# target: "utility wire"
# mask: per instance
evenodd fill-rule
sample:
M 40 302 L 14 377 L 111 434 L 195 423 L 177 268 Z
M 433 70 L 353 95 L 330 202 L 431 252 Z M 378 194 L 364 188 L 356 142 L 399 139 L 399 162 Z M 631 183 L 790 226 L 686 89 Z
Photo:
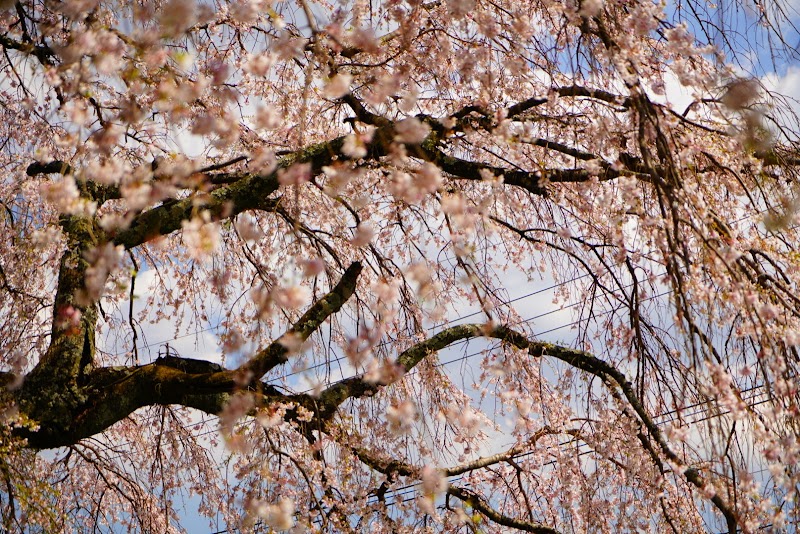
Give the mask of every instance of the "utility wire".
M 535 290 L 526 294 L 503 302 L 506 305 L 549 291 L 568 284 L 571 284 L 590 275 L 584 274 L 546 287 Z M 586 318 L 577 320 L 539 332 L 534 336 L 541 336 L 570 326 L 574 326 L 582 322 L 601 317 L 615 312 L 615 310 L 610 310 Z M 222 325 L 218 324 L 216 325 L 198 330 L 155 343 L 148 343 L 142 348 L 149 348 L 150 346 L 162 344 L 207 332 L 219 329 Z M 285 374 L 274 379 L 286 378 L 319 367 L 329 365 L 335 362 L 341 361 L 343 357 L 338 357 L 323 363 L 314 365 L 306 369 Z M 581 304 L 581 302 L 576 302 L 561 307 L 529 318 L 523 321 L 526 323 L 545 316 L 563 311 Z M 447 323 L 438 324 L 427 328 L 429 332 L 445 324 L 453 324 L 484 312 L 478 310 L 476 312 L 455 318 Z M 481 354 L 484 352 L 476 352 L 449 361 L 436 364 L 438 366 L 443 366 L 458 362 Z M 218 431 L 214 429 L 211 429 L 192 436 L 195 438 L 200 438 Z M 396 494 L 401 497 L 404 494 L 396 492 L 409 488 L 415 488 L 413 484 L 403 488 L 398 488 L 389 494 Z M 204 419 L 199 422 L 183 425 L 185 429 L 186 427 L 206 424 L 208 420 Z M 670 293 L 667 291 L 642 300 L 648 300 L 661 297 Z M 709 415 L 700 421 L 718 417 L 724 414 L 724 412 L 713 415 Z M 685 407 L 687 409 L 707 403 L 706 401 L 691 406 Z M 123 456 L 121 454 L 114 458 L 107 458 L 105 459 L 113 461 Z M 119 353 L 110 353 L 113 355 L 118 355 L 125 354 L 127 351 Z M 619 289 L 625 289 L 631 287 L 632 283 Z M 461 480 L 461 476 L 452 480 L 455 482 Z M 522 453 L 518 458 L 531 453 Z M 742 218 L 744 219 L 754 216 L 750 215 Z M 564 443 L 570 443 L 576 440 L 571 440 Z M 758 403 L 761 404 L 769 400 L 765 400 Z M 749 391 L 744 389 L 742 392 Z M 666 413 L 658 416 L 666 415 Z M 593 451 L 586 451 L 589 453 Z

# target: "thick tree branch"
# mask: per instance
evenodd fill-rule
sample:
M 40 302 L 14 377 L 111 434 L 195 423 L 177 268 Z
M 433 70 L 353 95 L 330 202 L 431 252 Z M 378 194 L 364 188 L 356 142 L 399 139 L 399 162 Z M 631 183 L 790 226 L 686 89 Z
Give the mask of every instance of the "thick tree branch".
M 547 192 L 544 184 L 584 182 L 592 179 L 592 174 L 585 169 L 566 169 L 560 168 L 532 171 L 505 168 L 459 158 L 445 154 L 439 145 L 445 131 L 439 120 L 428 117 L 422 117 L 434 130 L 419 146 L 413 145 L 409 146 L 412 154 L 435 164 L 445 172 L 455 177 L 473 180 L 482 180 L 487 172 L 497 177 L 502 177 L 504 183 L 522 188 L 536 195 L 545 196 Z M 363 123 L 377 126 L 382 130 L 393 131 L 393 124 L 385 118 L 370 112 L 356 96 L 349 94 L 341 98 L 356 114 L 357 119 Z M 544 139 L 535 139 L 527 142 L 546 149 L 556 151 L 583 161 L 597 159 L 595 155 L 581 151 L 557 142 Z M 507 110 L 507 117 L 515 117 L 536 106 L 546 103 L 548 99 L 532 98 L 514 105 Z M 478 106 L 468 106 L 451 115 L 455 118 L 464 119 L 472 113 L 481 113 L 484 129 L 492 129 L 488 113 Z M 577 87 L 569 87 L 555 90 L 560 94 L 575 96 L 589 96 L 592 91 Z M 608 179 L 618 177 L 620 173 L 605 163 L 602 179 Z M 385 149 L 379 151 L 371 150 L 373 157 L 378 157 L 387 153 Z M 615 96 L 601 92 L 605 96 Z M 384 134 L 383 138 L 390 137 Z
M 291 352 L 291 347 L 296 347 L 307 339 L 331 315 L 338 312 L 355 291 L 357 279 L 362 269 L 361 262 L 353 262 L 344 273 L 338 284 L 327 294 L 311 306 L 295 324 L 285 333 L 267 347 L 256 354 L 236 371 L 240 375 L 248 375 L 253 382 L 257 381 L 270 370 L 277 366 L 286 362 Z
M 600 159 L 596 155 L 578 150 L 574 148 L 558 142 L 541 138 L 537 138 L 533 139 L 526 139 L 523 142 L 549 150 L 553 150 L 580 160 L 587 161 L 595 159 Z
M 30 54 L 37 58 L 43 65 L 50 66 L 55 65 L 57 57 L 56 53 L 48 46 L 17 41 L 5 35 L 0 34 L 0 46 L 9 49 L 16 50 L 23 53 Z
M 574 168 L 555 168 L 532 172 L 498 167 L 482 163 L 465 160 L 447 155 L 438 148 L 430 149 L 426 148 L 426 159 L 438 165 L 442 170 L 455 177 L 473 180 L 483 180 L 482 171 L 487 171 L 496 177 L 502 177 L 505 184 L 516 186 L 526 190 L 536 195 L 543 196 L 547 195 L 546 183 L 577 183 L 589 181 L 594 175 L 586 169 Z M 603 169 L 599 176 L 599 180 L 608 180 L 618 177 L 623 174 L 601 161 Z M 584 156 L 578 159 L 588 159 Z
M 676 465 L 682 465 L 682 461 L 669 445 L 660 429 L 647 412 L 632 385 L 624 374 L 612 365 L 584 351 L 570 349 L 549 343 L 531 342 L 523 335 L 505 327 L 495 328 L 490 337 L 495 337 L 522 349 L 527 349 L 531 356 L 538 357 L 545 356 L 554 357 L 601 379 L 607 387 L 613 388 L 615 383 L 621 389 L 624 396 L 639 417 L 652 438 L 656 440 L 663 454 Z M 716 493 L 710 500 L 723 515 L 729 525 L 737 523 L 735 511 Z M 683 474 L 690 483 L 699 489 L 705 489 L 709 484 L 696 468 L 684 469 Z
M 215 415 L 223 410 L 231 395 L 240 390 L 251 390 L 265 405 L 275 402 L 295 402 L 314 412 L 316 404 L 308 395 L 284 395 L 271 385 L 260 383 L 260 377 L 275 366 L 287 361 L 290 352 L 288 347 L 306 340 L 331 315 L 337 312 L 352 295 L 363 266 L 355 261 L 345 272 L 337 285 L 315 304 L 282 336 L 236 370 L 227 370 L 212 362 L 171 356 L 161 357 L 151 364 L 133 367 L 107 367 L 87 372 L 84 386 L 70 382 L 70 388 L 62 385 L 56 389 L 57 395 L 39 382 L 51 379 L 50 363 L 41 364 L 27 378 L 20 398 L 27 413 L 41 423 L 36 433 L 23 429 L 19 432 L 33 448 L 49 448 L 68 445 L 102 431 L 141 407 L 158 404 L 176 404 L 198 409 Z M 53 344 L 48 352 L 60 367 L 71 361 L 67 359 L 60 344 Z M 79 352 L 71 347 L 67 354 Z M 61 373 L 69 380 L 69 374 Z
M 0 372 L 0 388 L 7 388 L 9 384 L 16 382 L 18 378 L 14 373 L 8 372 Z
M 356 117 L 361 123 L 378 126 L 385 126 L 389 124 L 389 121 L 385 118 L 369 111 L 357 97 L 351 93 L 348 93 L 340 99 L 349 106 L 356 115 Z
M 446 133 L 441 121 L 427 117 L 422 117 L 434 131 L 419 145 L 409 145 L 410 153 L 434 164 L 451 176 L 472 180 L 482 180 L 487 172 L 497 177 L 502 177 L 504 183 L 522 188 L 536 195 L 547 196 L 545 184 L 587 182 L 594 175 L 585 169 L 556 168 L 531 171 L 505 168 L 446 155 L 439 145 Z M 370 151 L 372 157 L 379 157 L 386 154 L 385 139 L 391 139 L 394 128 L 393 124 L 385 118 L 370 112 L 356 96 L 349 94 L 341 98 L 356 114 L 356 118 L 363 123 L 378 126 L 381 134 L 376 136 L 380 141 L 373 144 Z M 623 174 L 593 154 L 584 152 L 555 141 L 538 138 L 526 142 L 545 149 L 555 151 L 584 161 L 600 159 L 603 170 L 600 178 L 605 180 L 615 178 Z M 559 96 L 578 96 L 595 98 L 625 107 L 629 107 L 629 100 L 605 91 L 588 89 L 578 86 L 571 86 L 553 89 Z M 508 118 L 514 118 L 537 106 L 544 104 L 549 100 L 542 98 L 532 98 L 510 106 L 505 113 Z M 488 130 L 493 128 L 489 114 L 479 106 L 466 106 L 450 117 L 464 120 L 472 113 L 480 114 L 482 127 Z M 620 154 L 620 161 L 635 173 L 649 172 L 637 158 L 628 154 Z
M 567 431 L 558 431 L 546 426 L 536 431 L 529 439 L 503 452 L 492 455 L 479 458 L 471 462 L 443 469 L 446 476 L 455 476 L 493 465 L 513 459 L 522 453 L 527 451 L 534 447 L 541 438 L 545 436 L 559 434 L 572 434 L 575 432 Z
M 76 181 L 82 195 L 96 201 L 101 205 L 107 200 L 121 198 L 119 187 L 112 185 L 101 184 L 92 180 L 80 179 Z M 27 167 L 26 172 L 27 176 L 35 176 L 39 174 L 60 174 L 65 176 L 74 174 L 74 170 L 70 164 L 66 162 L 58 160 L 45 163 L 43 162 L 34 162 Z
M 591 89 L 580 86 L 574 85 L 573 86 L 557 87 L 552 88 L 553 93 L 561 97 L 586 97 L 617 105 L 623 108 L 630 108 L 629 98 L 598 89 Z M 531 109 L 547 104 L 551 99 L 544 97 L 532 97 L 525 100 L 520 101 L 510 106 L 505 110 L 504 117 L 508 119 L 517 119 Z M 482 106 L 470 105 L 462 108 L 450 116 L 460 121 L 474 113 L 481 115 L 478 124 L 490 130 L 495 126 L 491 119 L 494 114 Z
M 550 100 L 546 98 L 539 98 L 533 97 L 517 103 L 508 107 L 506 111 L 506 118 L 511 119 L 516 118 L 531 109 L 547 103 Z
M 630 97 L 621 96 L 601 89 L 593 89 L 575 85 L 556 88 L 555 91 L 559 96 L 566 97 L 585 97 L 603 101 L 607 103 L 617 105 L 623 108 L 627 109 L 631 107 Z
M 216 189 L 199 201 L 195 196 L 176 201 L 168 201 L 160 206 L 148 210 L 135 217 L 128 228 L 113 236 L 113 242 L 118 245 L 122 245 L 128 250 L 158 237 L 167 235 L 180 229 L 183 221 L 191 219 L 198 210 L 198 204 L 211 215 L 214 221 L 234 216 L 249 209 L 273 210 L 277 204 L 277 200 L 269 197 L 279 188 L 277 171 L 265 176 L 257 175 L 243 175 L 241 179 L 230 185 Z
M 161 357 L 152 363 L 134 367 L 108 367 L 98 369 L 89 374 L 84 403 L 73 413 L 70 424 L 64 426 L 42 425 L 35 432 L 27 429 L 19 429 L 17 435 L 27 439 L 29 448 L 44 449 L 70 445 L 101 432 L 140 408 L 155 405 L 179 405 L 197 409 L 211 415 L 219 415 L 234 395 L 243 390 L 256 398 L 255 406 L 268 406 L 275 403 L 292 403 L 313 411 L 315 404 L 313 398 L 305 394 L 285 395 L 272 385 L 261 383 L 247 388 L 233 378 L 231 373 L 215 363 L 201 360 L 173 357 Z M 291 409 L 286 415 L 286 420 L 295 420 L 298 414 Z
M 58 160 L 47 162 L 38 162 L 31 163 L 27 168 L 25 173 L 29 176 L 35 176 L 39 174 L 57 174 L 68 175 L 73 173 L 73 170 L 69 163 Z
M 446 493 L 455 497 L 464 502 L 497 524 L 522 531 L 537 534 L 559 534 L 559 531 L 547 526 L 537 523 L 525 521 L 510 517 L 497 511 L 481 496 L 469 490 L 464 489 L 457 486 L 449 486 Z
M 75 408 L 84 401 L 83 383 L 93 364 L 97 315 L 95 297 L 86 282 L 86 274 L 90 264 L 86 255 L 97 246 L 100 231 L 89 217 L 77 215 L 61 216 L 60 222 L 68 239 L 66 251 L 62 254 L 58 275 L 49 346 L 32 371 L 26 376 L 21 389 L 15 393 L 23 412 L 36 421 L 51 421 L 57 427 L 69 426 Z
M 180 229 L 183 221 L 189 219 L 200 210 L 208 211 L 213 220 L 227 219 L 245 211 L 257 209 L 271 211 L 278 205 L 278 201 L 270 196 L 280 188 L 279 175 L 295 164 L 309 164 L 312 176 L 319 174 L 324 166 L 329 165 L 336 160 L 350 159 L 340 151 L 345 137 L 339 137 L 332 140 L 312 145 L 282 158 L 273 172 L 264 175 L 260 174 L 241 173 L 238 177 L 234 174 L 227 174 L 224 182 L 233 182 L 216 189 L 203 198 L 191 197 L 182 200 L 166 202 L 162 205 L 148 210 L 135 217 L 128 229 L 119 232 L 113 238 L 114 243 L 130 249 L 161 236 L 167 235 Z
M 503 178 L 504 183 L 522 188 L 535 195 L 544 196 L 548 193 L 543 185 L 549 179 L 553 181 L 551 176 L 541 172 L 530 172 L 503 168 L 461 159 L 446 154 L 432 143 L 427 142 L 422 145 L 424 159 L 435 164 L 445 172 L 456 177 L 479 181 L 484 179 L 482 172 L 488 172 L 495 176 Z M 572 181 L 582 181 L 578 176 L 584 176 L 586 180 L 590 176 L 584 171 L 576 170 Z M 557 172 L 566 174 L 570 170 Z

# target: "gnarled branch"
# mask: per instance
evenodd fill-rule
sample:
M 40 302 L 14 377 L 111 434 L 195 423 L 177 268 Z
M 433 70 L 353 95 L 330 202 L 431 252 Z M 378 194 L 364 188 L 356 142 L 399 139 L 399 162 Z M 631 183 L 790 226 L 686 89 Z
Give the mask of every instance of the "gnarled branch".
M 650 437 L 655 440 L 662 454 L 677 466 L 683 463 L 678 455 L 672 450 L 662 432 L 650 416 L 625 375 L 614 366 L 586 352 L 549 343 L 529 340 L 525 334 L 504 326 L 495 327 L 476 324 L 463 324 L 444 329 L 431 338 L 408 349 L 399 355 L 395 363 L 407 372 L 429 355 L 457 341 L 478 337 L 494 338 L 528 352 L 532 357 L 553 357 L 601 379 L 606 386 L 613 389 L 618 387 L 646 429 Z M 399 380 L 374 382 L 360 376 L 344 380 L 326 389 L 321 395 L 319 416 L 328 419 L 342 403 L 349 399 L 373 395 L 382 387 Z M 723 515 L 729 524 L 736 524 L 736 513 L 721 496 L 715 494 L 710 500 Z M 689 483 L 701 490 L 707 488 L 709 483 L 696 468 L 688 467 L 682 473 Z
M 525 521 L 508 516 L 497 511 L 481 496 L 474 492 L 455 486 L 449 486 L 446 493 L 453 496 L 466 503 L 474 509 L 487 517 L 496 523 L 504 526 L 535 534 L 559 534 L 559 531 L 547 526 L 537 523 Z

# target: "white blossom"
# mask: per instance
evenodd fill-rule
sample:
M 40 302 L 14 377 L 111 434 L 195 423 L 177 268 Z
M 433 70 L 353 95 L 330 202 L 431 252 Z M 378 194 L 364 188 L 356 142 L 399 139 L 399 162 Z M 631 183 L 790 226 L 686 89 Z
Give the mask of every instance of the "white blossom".
M 311 292 L 308 287 L 301 285 L 292 285 L 290 286 L 277 288 L 273 290 L 272 297 L 275 303 L 282 308 L 291 309 L 297 309 L 306 304 L 310 299 Z
M 372 226 L 369 222 L 361 222 L 356 229 L 353 237 L 350 241 L 353 246 L 358 247 L 364 247 L 371 243 L 375 236 L 375 232 Z
M 328 80 L 324 89 L 323 94 L 326 98 L 335 99 L 342 97 L 349 92 L 351 83 L 353 78 L 349 73 L 338 73 Z
M 266 505 L 259 508 L 258 514 L 264 521 L 267 525 L 277 530 L 287 530 L 293 527 L 295 522 L 294 520 L 295 506 L 294 501 L 287 498 L 281 498 L 277 504 Z
M 409 434 L 418 415 L 416 405 L 410 400 L 403 401 L 392 405 L 387 408 L 386 415 L 390 431 L 396 435 Z
M 162 6 L 159 18 L 162 33 L 168 37 L 176 37 L 184 32 L 196 22 L 196 5 L 194 0 L 169 0 Z
M 430 127 L 415 117 L 411 117 L 398 121 L 395 125 L 395 139 L 399 142 L 413 144 L 418 144 L 425 140 L 430 132 Z
M 356 159 L 365 157 L 367 154 L 366 148 L 363 142 L 354 134 L 350 134 L 345 137 L 342 148 L 343 153 L 351 158 Z
M 220 243 L 219 224 L 215 222 L 211 222 L 210 213 L 204 209 L 200 215 L 182 222 L 183 236 L 183 241 L 192 257 L 198 259 L 214 253 L 218 250 Z

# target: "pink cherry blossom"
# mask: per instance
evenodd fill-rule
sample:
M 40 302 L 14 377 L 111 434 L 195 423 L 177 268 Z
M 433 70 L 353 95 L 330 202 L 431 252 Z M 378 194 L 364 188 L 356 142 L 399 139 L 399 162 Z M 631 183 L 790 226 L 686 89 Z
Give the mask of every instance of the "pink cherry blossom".
M 142 0 L 0 1 L 0 489 L 0 532 L 182 532 L 187 530 L 325 532 L 745 532 L 797 530 L 800 447 L 800 233 L 800 147 L 792 6 L 783 0 L 763 5 L 605 1 L 411 0 L 397 1 Z

